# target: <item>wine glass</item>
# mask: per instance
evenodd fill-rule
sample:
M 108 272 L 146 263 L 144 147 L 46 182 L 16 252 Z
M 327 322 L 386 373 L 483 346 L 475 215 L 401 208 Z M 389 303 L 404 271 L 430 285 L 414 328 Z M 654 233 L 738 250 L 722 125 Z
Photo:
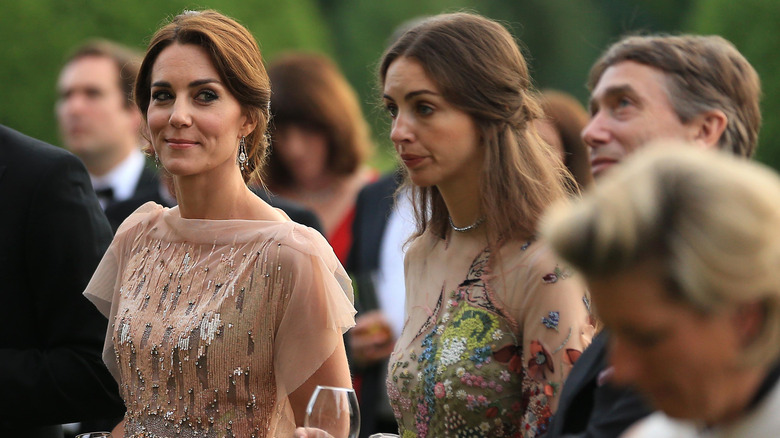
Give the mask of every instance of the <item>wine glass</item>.
M 312 395 L 306 409 L 306 415 L 304 423 L 310 438 L 357 438 L 360 427 L 360 418 L 359 409 L 355 392 L 350 388 L 331 387 L 318 385 Z
M 77 435 L 75 438 L 111 438 L 111 433 L 109 432 L 88 432 L 90 433 L 85 433 Z
M 397 434 L 387 433 L 377 433 L 369 436 L 369 438 L 399 438 L 401 437 Z

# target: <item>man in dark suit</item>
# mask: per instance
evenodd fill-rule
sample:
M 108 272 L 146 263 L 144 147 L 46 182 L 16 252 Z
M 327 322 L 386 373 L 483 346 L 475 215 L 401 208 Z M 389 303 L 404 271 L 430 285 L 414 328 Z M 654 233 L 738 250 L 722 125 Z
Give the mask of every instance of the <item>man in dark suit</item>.
M 353 243 L 348 257 L 346 269 L 354 279 L 356 293 L 355 306 L 358 311 L 355 327 L 346 334 L 350 364 L 361 399 L 361 438 L 376 432 L 394 432 L 398 430 L 390 408 L 385 385 L 388 359 L 403 324 L 403 306 L 405 299 L 402 246 L 413 230 L 411 219 L 410 204 L 402 198 L 400 206 L 395 204 L 394 196 L 402 177 L 398 172 L 394 172 L 363 188 L 357 197 L 355 217 L 353 224 Z
M 62 437 L 61 423 L 91 418 L 121 415 L 124 409 L 116 383 L 102 362 L 102 350 L 108 322 L 82 294 L 111 239 L 111 229 L 98 203 L 83 164 L 71 154 L 0 125 L 0 293 L 3 305 L 0 309 L 0 320 L 5 328 L 0 334 L 0 437 Z
M 719 149 L 750 158 L 755 151 L 761 119 L 759 106 L 760 82 L 755 70 L 733 45 L 720 37 L 683 35 L 679 36 L 659 36 L 627 37 L 611 46 L 592 67 L 589 80 L 591 119 L 581 135 L 591 149 L 592 173 L 597 177 L 652 140 L 662 138 L 679 138 L 703 148 Z M 610 383 L 611 369 L 608 363 L 608 346 L 611 338 L 620 338 L 622 342 L 636 342 L 636 335 L 619 332 L 612 333 L 601 331 L 575 364 L 565 383 L 559 400 L 558 409 L 549 426 L 546 438 L 601 438 L 618 437 L 632 424 L 650 413 L 651 409 L 640 394 L 629 388 L 620 388 Z
M 152 201 L 171 207 L 175 202 L 152 168 L 148 167 L 144 155 L 140 149 L 142 123 L 143 119 L 131 96 L 140 65 L 141 55 L 135 51 L 106 40 L 95 40 L 77 48 L 68 58 L 60 74 L 57 86 L 59 96 L 56 109 L 61 136 L 66 147 L 83 161 L 90 175 L 93 186 L 114 231 L 128 215 L 145 202 Z

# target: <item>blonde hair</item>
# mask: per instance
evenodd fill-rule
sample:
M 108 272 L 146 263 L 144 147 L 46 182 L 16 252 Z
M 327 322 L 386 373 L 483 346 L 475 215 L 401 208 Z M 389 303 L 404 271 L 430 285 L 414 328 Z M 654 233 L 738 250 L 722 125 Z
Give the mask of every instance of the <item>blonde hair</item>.
M 700 150 L 690 145 L 667 141 L 639 151 L 607 175 L 579 201 L 554 207 L 544 218 L 542 232 L 558 254 L 590 278 L 606 277 L 628 269 L 646 260 L 660 261 L 668 281 L 670 296 L 704 314 L 729 306 L 758 302 L 763 304 L 766 317 L 761 333 L 746 351 L 745 362 L 765 364 L 780 357 L 780 178 L 767 167 L 721 152 Z

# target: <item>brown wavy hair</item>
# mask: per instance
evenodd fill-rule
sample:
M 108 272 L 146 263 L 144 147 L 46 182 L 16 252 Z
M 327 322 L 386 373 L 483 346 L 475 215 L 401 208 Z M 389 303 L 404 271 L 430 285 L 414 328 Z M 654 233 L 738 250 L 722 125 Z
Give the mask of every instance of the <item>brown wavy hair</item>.
M 550 122 L 560 137 L 564 154 L 564 164 L 572 175 L 577 184 L 577 188 L 569 188 L 576 192 L 583 190 L 593 184 L 593 178 L 591 170 L 589 151 L 581 136 L 582 131 L 589 121 L 589 116 L 583 105 L 572 96 L 566 93 L 555 90 L 543 90 L 540 96 L 541 104 L 545 114 L 545 118 Z
M 136 102 L 145 118 L 147 114 L 151 96 L 151 73 L 153 65 L 162 50 L 175 43 L 184 44 L 193 44 L 204 48 L 208 53 L 221 81 L 236 99 L 249 119 L 257 123 L 256 127 L 246 138 L 246 148 L 248 160 L 242 173 L 245 182 L 259 180 L 268 147 L 267 130 L 269 117 L 270 83 L 257 42 L 248 30 L 231 18 L 213 10 L 186 11 L 176 16 L 153 35 L 141 65 L 134 93 Z
M 554 201 L 568 196 L 566 186 L 571 177 L 550 146 L 542 141 L 531 121 L 542 117 L 542 111 L 534 92 L 526 63 L 514 38 L 501 24 L 476 14 L 459 12 L 434 16 L 409 29 L 383 54 L 379 66 L 380 89 L 384 84 L 388 68 L 398 58 L 405 57 L 417 60 L 448 102 L 471 116 L 478 127 L 484 156 L 480 187 L 480 200 L 490 244 L 496 244 L 505 239 L 528 239 L 535 235 L 537 223 L 544 210 Z M 415 187 L 406 176 L 406 185 L 411 187 L 417 227 L 416 235 L 421 235 L 428 227 L 436 235 L 445 238 L 450 230 L 447 207 L 437 187 Z
M 273 131 L 289 125 L 297 125 L 311 128 L 324 134 L 328 147 L 326 167 L 334 175 L 349 175 L 356 171 L 375 149 L 361 108 L 357 94 L 335 64 L 328 58 L 322 55 L 306 53 L 287 53 L 270 64 L 268 71 L 272 85 L 271 108 L 273 120 L 271 134 L 273 145 Z M 291 173 L 272 148 L 266 167 L 270 185 L 290 185 Z

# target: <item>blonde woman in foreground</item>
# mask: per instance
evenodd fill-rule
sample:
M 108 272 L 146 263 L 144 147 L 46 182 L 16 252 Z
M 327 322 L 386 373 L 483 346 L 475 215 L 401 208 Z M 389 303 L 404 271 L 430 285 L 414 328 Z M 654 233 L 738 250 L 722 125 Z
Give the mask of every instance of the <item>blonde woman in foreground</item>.
M 614 383 L 636 386 L 659 411 L 628 430 L 623 436 L 633 438 L 670 437 L 739 437 L 762 438 L 776 437 L 780 427 L 780 281 L 780 178 L 766 167 L 718 152 L 701 150 L 689 145 L 673 143 L 640 151 L 599 180 L 599 184 L 580 201 L 554 210 L 544 220 L 543 234 L 561 256 L 582 272 L 588 280 L 596 311 L 611 333 L 611 360 Z

